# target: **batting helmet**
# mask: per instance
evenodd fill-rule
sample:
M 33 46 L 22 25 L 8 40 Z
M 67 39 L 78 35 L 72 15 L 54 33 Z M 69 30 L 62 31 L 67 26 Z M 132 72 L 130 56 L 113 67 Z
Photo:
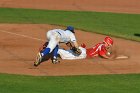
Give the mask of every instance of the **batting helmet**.
M 74 31 L 74 27 L 70 26 L 67 26 L 66 30 L 70 30 L 72 33 L 76 33 Z
M 112 39 L 108 36 L 104 38 L 104 42 L 107 43 L 107 44 L 112 46 L 113 44 L 113 39 Z

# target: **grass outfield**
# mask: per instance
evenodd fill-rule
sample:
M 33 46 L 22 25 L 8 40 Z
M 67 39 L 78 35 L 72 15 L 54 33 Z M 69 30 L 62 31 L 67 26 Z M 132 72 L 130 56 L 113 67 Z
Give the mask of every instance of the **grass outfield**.
M 0 23 L 28 23 L 39 24 L 43 23 L 48 24 L 54 24 L 66 26 L 68 25 L 72 25 L 77 28 L 80 29 L 87 31 L 89 31 L 99 33 L 113 36 L 120 37 L 133 40 L 140 41 L 140 15 L 138 14 L 126 14 L 112 13 L 94 12 L 67 11 L 63 11 L 45 10 L 25 9 L 20 9 L 4 8 L 0 8 Z
M 42 77 L 24 76 L 16 75 L 0 74 L 0 93 L 140 93 L 140 74 L 118 75 L 102 75 L 84 76 L 75 76 L 57 77 Z

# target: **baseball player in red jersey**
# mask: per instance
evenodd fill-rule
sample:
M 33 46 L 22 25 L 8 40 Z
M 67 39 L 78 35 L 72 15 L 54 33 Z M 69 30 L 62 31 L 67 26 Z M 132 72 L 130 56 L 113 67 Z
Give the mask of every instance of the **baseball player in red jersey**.
M 82 46 L 78 48 L 83 52 L 78 56 L 76 55 L 75 54 L 72 50 L 69 50 L 59 49 L 58 53 L 62 59 L 72 60 L 77 59 L 78 59 L 93 58 L 99 56 L 100 56 L 107 59 L 110 58 L 111 58 L 111 52 L 113 51 L 111 51 L 113 43 L 113 40 L 108 36 L 104 38 L 103 42 L 97 44 L 91 48 L 86 48 L 86 45 L 84 44 L 80 45 Z
M 100 56 L 107 59 L 110 58 L 111 54 L 108 50 L 108 49 L 112 47 L 113 43 L 113 40 L 108 36 L 106 37 L 105 38 L 102 43 L 99 43 L 95 45 L 95 46 L 91 48 L 87 48 L 86 50 L 87 58 L 92 58 L 93 57 Z M 85 47 L 85 45 L 81 45 L 84 47 Z

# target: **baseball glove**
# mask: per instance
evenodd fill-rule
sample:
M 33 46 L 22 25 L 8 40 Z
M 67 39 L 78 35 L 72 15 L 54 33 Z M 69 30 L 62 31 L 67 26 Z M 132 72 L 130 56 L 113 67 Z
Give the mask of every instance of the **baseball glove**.
M 73 44 L 71 42 L 67 42 L 66 44 L 71 50 L 73 48 Z
M 79 48 L 74 47 L 73 46 L 71 50 L 76 54 L 79 56 L 82 52 Z

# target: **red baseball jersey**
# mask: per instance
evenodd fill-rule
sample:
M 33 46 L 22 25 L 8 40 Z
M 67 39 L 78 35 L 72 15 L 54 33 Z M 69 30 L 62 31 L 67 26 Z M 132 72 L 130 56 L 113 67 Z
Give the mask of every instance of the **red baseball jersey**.
M 107 51 L 104 44 L 103 43 L 99 43 L 94 46 L 94 47 L 86 49 L 87 57 L 95 57 L 101 55 L 99 56 L 105 55 Z

